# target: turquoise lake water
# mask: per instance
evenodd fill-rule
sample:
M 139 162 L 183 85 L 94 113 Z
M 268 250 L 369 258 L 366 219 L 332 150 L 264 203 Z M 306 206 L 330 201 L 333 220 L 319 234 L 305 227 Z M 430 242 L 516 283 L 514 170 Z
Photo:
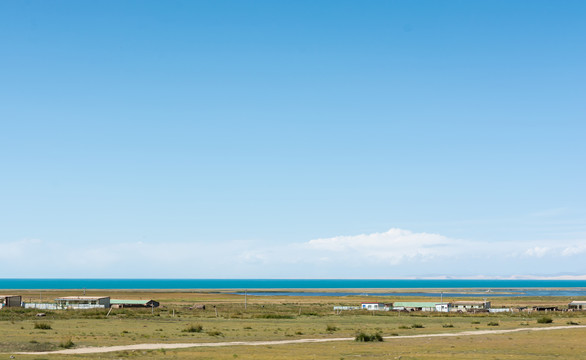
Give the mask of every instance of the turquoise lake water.
M 584 294 L 586 290 L 586 280 L 425 280 L 402 280 L 334 279 L 194 279 L 0 279 L 0 289 L 142 289 L 203 289 L 207 290 L 222 289 L 232 289 L 236 290 L 251 289 L 351 289 L 359 291 L 361 289 L 520 289 L 543 289 L 562 288 L 578 295 Z

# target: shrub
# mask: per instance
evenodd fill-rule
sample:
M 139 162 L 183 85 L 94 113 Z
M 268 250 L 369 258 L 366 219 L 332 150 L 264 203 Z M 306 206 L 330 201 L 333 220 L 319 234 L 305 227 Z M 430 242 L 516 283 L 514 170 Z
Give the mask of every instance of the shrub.
M 568 325 L 579 325 L 579 323 L 577 322 L 572 321 L 568 321 L 567 324 Z
M 355 337 L 355 341 L 362 342 L 382 342 L 383 338 L 381 334 L 377 332 L 378 333 L 370 334 L 370 335 L 363 332 L 359 332 Z
M 67 349 L 71 348 L 75 345 L 70 337 L 66 340 L 62 341 L 59 345 L 59 347 Z
M 339 328 L 334 325 L 330 325 L 329 323 L 326 327 L 326 331 L 329 332 L 334 332 L 338 330 L 338 329 Z
M 255 318 L 272 319 L 293 319 L 294 317 L 290 315 L 274 314 L 261 314 L 263 315 L 259 315 L 255 316 Z
M 183 332 L 198 333 L 202 332 L 203 328 L 202 325 L 198 324 L 190 324 L 187 328 L 183 330 Z
M 403 325 L 399 326 L 399 329 L 410 329 L 410 327 L 408 326 Z
M 452 328 L 455 326 L 452 324 L 443 324 L 442 327 L 445 328 Z
M 486 325 L 491 326 L 499 326 L 499 323 L 497 322 L 490 322 Z
M 215 330 L 213 331 L 209 331 L 206 333 L 210 336 L 223 336 L 223 333 L 219 331 Z
M 546 316 L 540 317 L 542 318 L 537 319 L 537 323 L 544 324 L 549 324 L 553 322 L 552 318 Z
M 53 329 L 50 323 L 44 322 L 35 322 L 34 325 L 34 329 L 47 330 Z
M 410 327 L 415 328 L 423 328 L 425 327 L 421 324 L 414 324 Z

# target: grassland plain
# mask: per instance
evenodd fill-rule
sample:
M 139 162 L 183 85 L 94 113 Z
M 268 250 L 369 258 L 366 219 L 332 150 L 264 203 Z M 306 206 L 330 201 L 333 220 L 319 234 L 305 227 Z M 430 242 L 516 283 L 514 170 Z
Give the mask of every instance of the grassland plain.
M 144 299 L 153 298 L 161 302 L 162 307 L 155 309 L 115 309 L 107 316 L 107 310 L 63 311 L 47 311 L 44 318 L 36 318 L 37 310 L 7 308 L 0 310 L 0 352 L 7 357 L 11 352 L 59 350 L 71 346 L 79 347 L 123 345 L 146 343 L 176 343 L 246 341 L 354 337 L 357 332 L 380 333 L 384 336 L 447 333 L 476 330 L 511 329 L 522 327 L 543 327 L 576 324 L 586 325 L 586 314 L 579 312 L 547 313 L 554 321 L 550 324 L 541 324 L 537 321 L 544 313 L 482 314 L 369 312 L 361 310 L 335 314 L 332 310 L 333 305 L 355 305 L 365 300 L 387 302 L 416 299 L 407 297 L 364 297 L 358 296 L 330 297 L 248 296 L 245 309 L 243 296 L 219 292 L 173 291 L 93 291 L 86 295 L 109 295 L 115 298 Z M 124 358 L 197 359 L 247 358 L 252 359 L 294 358 L 305 359 L 378 358 L 425 359 L 460 358 L 464 359 L 487 358 L 529 359 L 534 358 L 586 358 L 586 346 L 583 341 L 586 330 L 579 328 L 532 333 L 516 333 L 467 337 L 408 339 L 389 339 L 379 344 L 348 342 L 268 346 L 205 348 L 174 350 L 129 351 L 89 355 L 18 355 L 18 358 L 44 359 L 81 358 L 119 359 Z M 492 298 L 493 306 L 511 306 L 552 304 L 563 307 L 569 302 L 569 298 L 499 298 Z M 80 294 L 72 291 L 44 291 L 42 297 L 51 299 L 60 296 Z M 41 296 L 38 291 L 21 292 L 25 301 Z M 206 304 L 206 310 L 189 310 L 193 304 Z M 49 325 L 51 329 L 39 329 L 38 323 Z

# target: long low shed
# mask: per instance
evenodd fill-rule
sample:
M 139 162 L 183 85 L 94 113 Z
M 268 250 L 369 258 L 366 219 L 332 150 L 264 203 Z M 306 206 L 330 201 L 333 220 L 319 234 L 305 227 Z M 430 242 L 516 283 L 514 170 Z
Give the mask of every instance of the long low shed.
M 120 308 L 129 307 L 147 307 L 149 308 L 154 307 L 158 307 L 160 304 L 156 301 L 151 299 L 149 300 L 135 300 L 115 299 L 111 299 L 110 302 L 111 307 L 116 307 Z
M 80 309 L 103 308 L 110 308 L 110 297 L 104 296 L 92 297 L 94 296 L 69 296 L 55 299 L 57 306 L 63 308 Z
M 586 301 L 573 301 L 568 304 L 568 308 L 574 310 L 586 310 Z
M 449 310 L 449 304 L 445 303 L 427 302 L 393 302 L 393 310 L 397 310 L 420 311 L 440 311 L 445 312 Z
M 453 304 L 453 309 L 459 311 L 467 311 L 482 310 L 486 310 L 491 308 L 491 303 L 488 301 L 454 301 Z

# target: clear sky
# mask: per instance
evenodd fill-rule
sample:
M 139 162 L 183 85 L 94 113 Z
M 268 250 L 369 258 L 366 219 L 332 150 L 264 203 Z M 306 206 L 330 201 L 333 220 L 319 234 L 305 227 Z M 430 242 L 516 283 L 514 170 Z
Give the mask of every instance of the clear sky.
M 533 276 L 586 275 L 586 2 L 580 1 L 115 1 L 1 1 L 0 6 L 0 258 L 3 277 L 352 278 L 376 278 L 444 276 Z

